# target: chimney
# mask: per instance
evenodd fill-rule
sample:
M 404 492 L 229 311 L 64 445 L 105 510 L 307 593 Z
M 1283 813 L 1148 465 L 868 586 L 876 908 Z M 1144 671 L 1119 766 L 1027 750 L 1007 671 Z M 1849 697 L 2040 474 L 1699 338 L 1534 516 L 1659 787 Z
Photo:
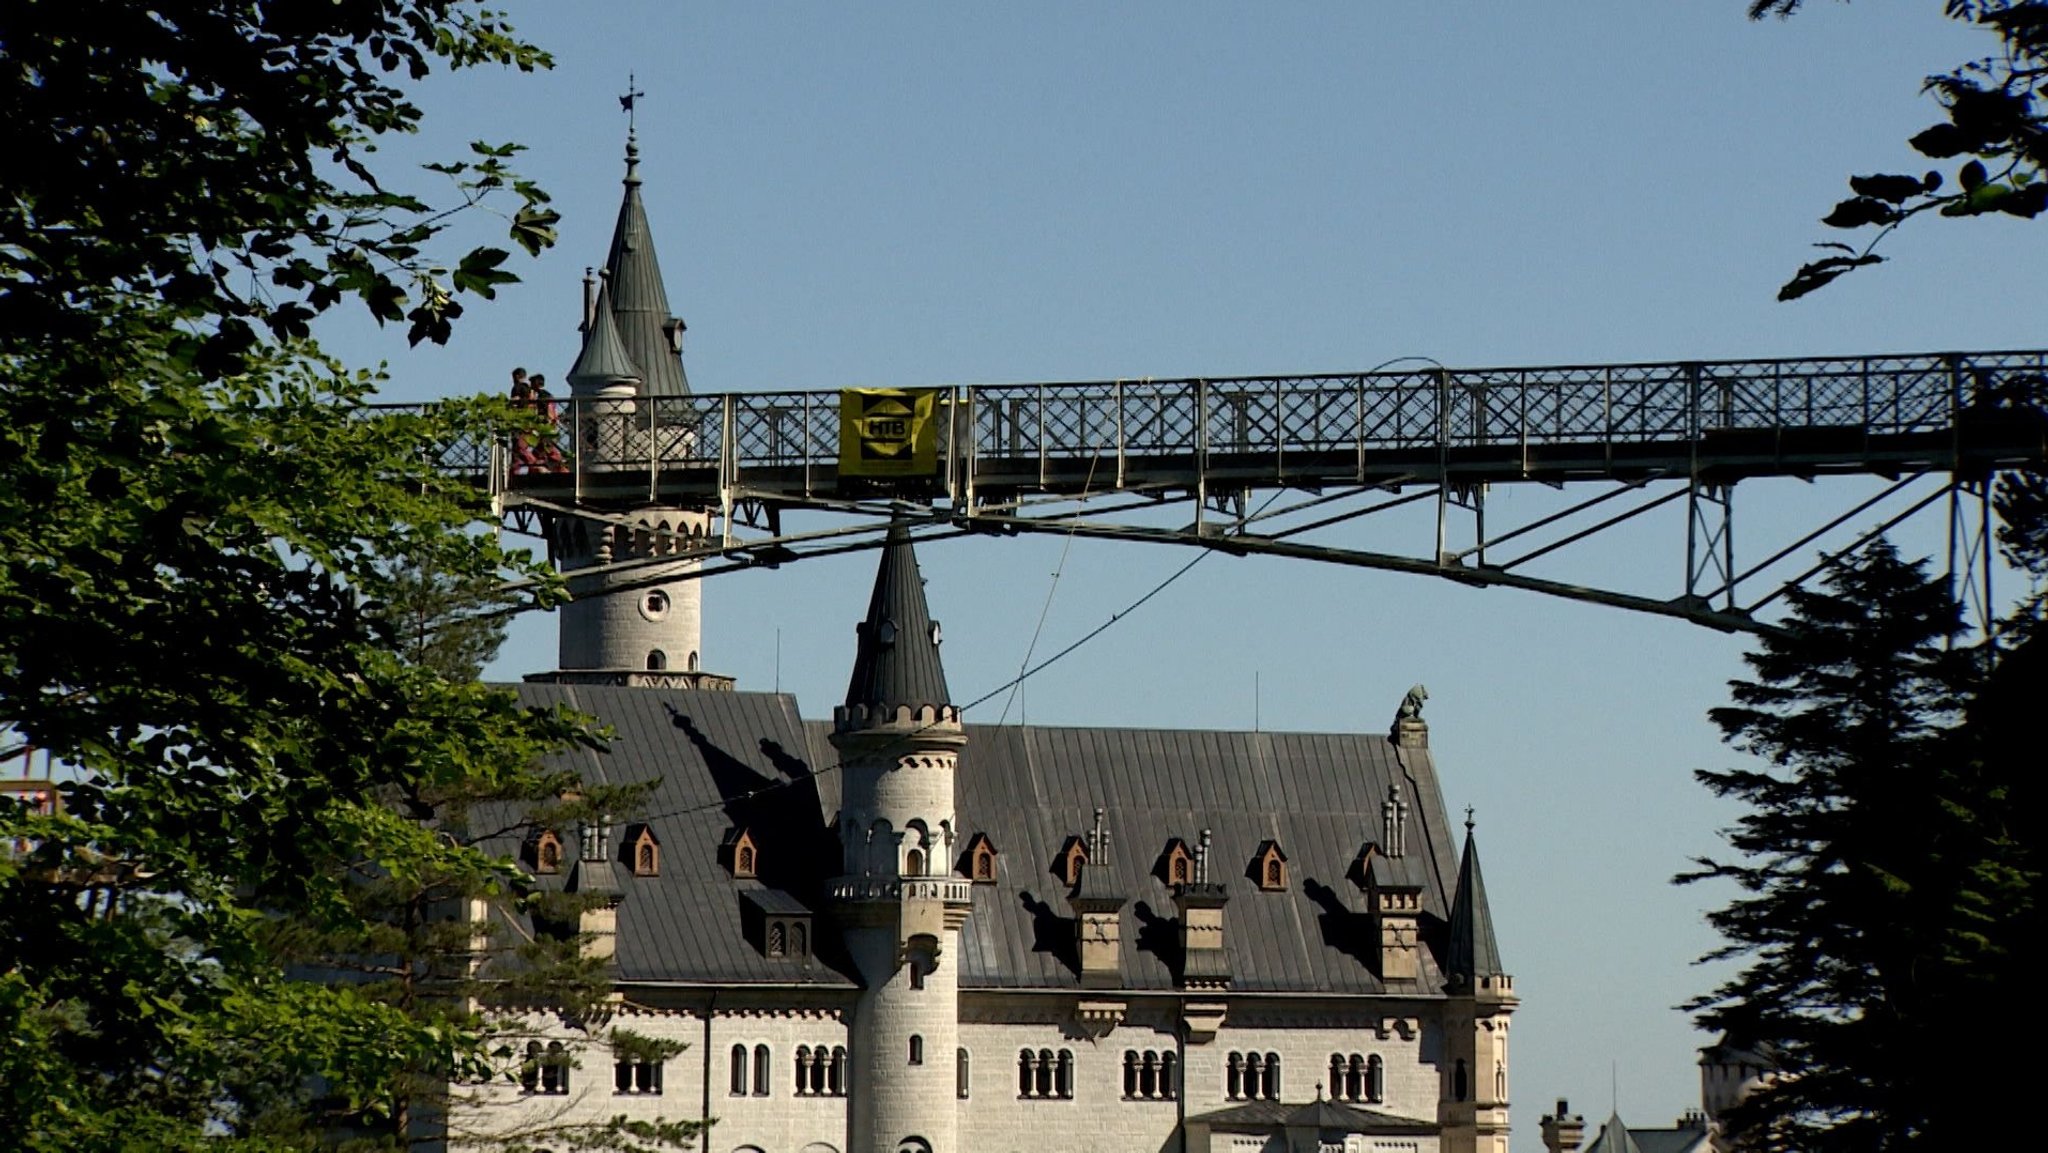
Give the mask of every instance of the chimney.
M 1567 1099 L 1561 1098 L 1556 1101 L 1556 1113 L 1543 1116 L 1540 1122 L 1542 1138 L 1547 1153 L 1576 1153 L 1583 1139 L 1585 1126 L 1581 1116 L 1570 1114 Z
M 1070 901 L 1078 915 L 1077 930 L 1081 986 L 1092 989 L 1114 988 L 1121 984 L 1121 911 L 1126 899 L 1116 886 L 1110 862 L 1110 837 L 1105 825 L 1105 809 L 1095 809 L 1095 825 L 1090 834 L 1080 882 Z
M 1232 977 L 1224 937 L 1224 913 L 1228 898 L 1225 886 L 1211 882 L 1210 866 L 1212 830 L 1203 829 L 1195 852 L 1193 881 L 1176 889 L 1174 900 L 1179 914 L 1183 960 L 1181 982 L 1183 988 L 1220 990 L 1228 987 Z

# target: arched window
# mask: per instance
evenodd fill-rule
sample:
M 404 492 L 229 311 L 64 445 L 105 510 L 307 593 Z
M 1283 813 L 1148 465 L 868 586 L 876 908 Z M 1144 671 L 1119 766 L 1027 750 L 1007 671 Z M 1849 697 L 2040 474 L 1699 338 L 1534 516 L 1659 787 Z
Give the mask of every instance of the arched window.
M 1265 864 L 1265 887 L 1272 889 L 1284 888 L 1284 876 L 1281 863 L 1277 858 L 1269 858 Z
M 923 876 L 925 872 L 925 855 L 920 849 L 912 848 L 905 854 L 904 875 L 909 876 Z
M 1265 1055 L 1265 1068 L 1263 1084 L 1263 1096 L 1269 1100 L 1278 1100 L 1281 1092 L 1280 1076 L 1281 1072 L 1280 1056 L 1276 1053 L 1270 1052 Z
M 1149 1098 L 1158 1095 L 1158 1062 L 1156 1053 L 1148 1051 L 1143 1056 L 1139 1071 L 1139 1095 Z
M 646 667 L 648 671 L 661 671 L 667 668 L 667 658 L 665 652 L 659 649 L 653 649 L 648 652 L 646 659 Z
M 970 1058 L 968 1050 L 963 1047 L 956 1050 L 956 1098 L 963 1100 L 970 1099 Z
M 688 654 L 687 663 L 687 670 L 693 672 L 698 671 L 699 667 L 699 653 L 693 650 Z
M 756 852 L 751 844 L 743 844 L 738 849 L 736 855 L 736 871 L 740 876 L 751 877 L 756 874 Z
M 754 1050 L 753 1095 L 759 1097 L 768 1096 L 770 1091 L 770 1077 L 771 1057 L 769 1047 L 764 1044 L 757 1044 Z
M 1138 1093 L 1138 1056 L 1136 1052 L 1128 1050 L 1123 1054 L 1123 1093 L 1125 1097 L 1135 1097 Z
M 908 1063 L 914 1066 L 923 1064 L 924 1056 L 924 1045 L 921 1035 L 910 1035 L 908 1046 Z
M 1241 1100 L 1247 1095 L 1244 1091 L 1244 1059 L 1242 1054 L 1234 1052 L 1228 1056 L 1226 1078 L 1226 1098 L 1230 1100 Z
M 734 1096 L 745 1096 L 748 1091 L 748 1073 L 749 1055 L 746 1045 L 737 1044 L 732 1047 L 730 1057 L 730 1093 Z
M 1177 854 L 1170 860 L 1169 875 L 1169 883 L 1176 885 L 1182 885 L 1190 883 L 1190 861 Z
M 769 924 L 767 932 L 767 955 L 773 957 L 785 956 L 787 950 L 785 925 L 780 921 L 776 921 Z
M 657 874 L 656 853 L 654 844 L 644 841 L 637 847 L 637 861 L 636 872 L 642 876 L 651 876 Z
M 1348 1100 L 1357 1101 L 1366 1099 L 1367 1093 L 1365 1086 L 1365 1063 L 1359 1054 L 1353 1054 L 1350 1059 L 1345 1078 L 1345 1095 Z
M 790 923 L 790 955 L 798 957 L 808 956 L 808 932 L 802 921 Z
M 795 1051 L 794 1062 L 794 1092 L 799 1096 L 807 1096 L 810 1092 L 810 1080 L 813 1062 L 812 1052 L 809 1047 L 800 1045 Z
M 1033 1095 L 1034 1083 L 1035 1054 L 1028 1050 L 1020 1050 L 1018 1057 L 1018 1092 L 1020 1097 L 1029 1097 Z
M 1385 1085 L 1384 1062 L 1377 1053 L 1368 1058 L 1366 1088 L 1367 1100 L 1374 1103 L 1384 1102 L 1385 1097 Z
M 1055 1086 L 1057 1096 L 1063 1099 L 1071 1099 L 1073 1095 L 1073 1056 L 1071 1051 L 1062 1049 L 1059 1053 L 1057 1060 L 1057 1072 Z
M 1255 1052 L 1247 1055 L 1244 1064 L 1244 1096 L 1250 1100 L 1260 1097 L 1265 1071 L 1263 1056 Z
M 1036 1086 L 1036 1096 L 1049 1097 L 1053 1095 L 1054 1056 L 1050 1050 L 1040 1050 L 1037 1056 L 1037 1062 L 1035 1066 Z
M 828 1091 L 829 1077 L 831 1061 L 830 1056 L 823 1045 L 812 1050 L 810 1063 L 806 1067 L 808 1074 L 808 1094 L 814 1096 L 825 1095 Z
M 1166 1100 L 1178 1100 L 1178 1078 L 1177 1059 L 1174 1053 L 1169 1052 L 1163 1054 L 1160 1059 L 1159 1095 Z
M 831 1053 L 827 1090 L 831 1096 L 844 1097 L 847 1091 L 846 1064 L 847 1060 L 847 1050 L 842 1046 L 835 1046 Z
M 1506 1080 L 1506 1074 L 1504 1062 L 1497 1062 L 1495 1073 L 1495 1101 L 1505 1101 L 1507 1097 Z
M 538 1091 L 540 1071 L 543 1060 L 543 1048 L 540 1042 L 536 1040 L 528 1042 L 525 1052 L 525 1058 L 520 1068 L 519 1079 L 524 1092 L 531 1093 Z
M 1344 1087 L 1346 1064 L 1342 1054 L 1332 1053 L 1329 1060 L 1328 1082 L 1332 1099 L 1344 1099 L 1346 1095 Z
M 1469 1074 L 1465 1060 L 1460 1058 L 1454 1064 L 1452 1093 L 1453 1100 L 1462 1102 L 1469 1099 Z

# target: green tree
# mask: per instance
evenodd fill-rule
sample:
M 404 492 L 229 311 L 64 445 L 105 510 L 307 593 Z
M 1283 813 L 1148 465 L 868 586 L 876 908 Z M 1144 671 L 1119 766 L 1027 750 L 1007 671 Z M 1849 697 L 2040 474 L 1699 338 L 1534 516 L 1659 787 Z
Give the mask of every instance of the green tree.
M 391 572 L 388 599 L 377 607 L 377 615 L 389 630 L 392 642 L 408 660 L 454 679 L 475 679 L 495 656 L 505 640 L 508 615 L 523 602 L 519 594 L 507 592 L 497 573 L 463 576 L 406 568 Z
M 1711 791 L 1747 806 L 1727 840 L 1738 855 L 1729 861 L 1706 859 L 1679 881 L 1733 881 L 1739 895 L 1708 918 L 1728 943 L 1710 957 L 1742 961 L 1738 974 L 1690 1005 L 1704 1028 L 1725 1032 L 1736 1044 L 1774 1049 L 1785 1073 L 1735 1112 L 1732 1130 L 1747 1148 L 1856 1151 L 1957 1147 L 1980 1132 L 1982 1065 L 1971 1059 L 1973 1042 L 1990 1042 L 2011 995 L 1978 978 L 1995 945 L 1985 931 L 2010 880 L 2000 869 L 1998 786 L 2010 764 L 1972 757 L 1963 715 L 1978 681 L 1978 654 L 1951 644 L 1962 636 L 1961 612 L 1943 584 L 1881 542 L 1838 563 L 1820 589 L 1795 592 L 1787 626 L 1747 658 L 1755 679 L 1732 682 L 1734 703 L 1710 713 L 1728 740 L 1763 764 L 1695 774 Z
M 509 170 L 513 146 L 476 144 L 467 160 L 434 167 L 438 203 L 373 169 L 377 139 L 420 123 L 400 84 L 439 68 L 545 66 L 546 56 L 470 0 L 23 0 L 0 7 L 0 153 L 9 157 L 0 233 L 0 735 L 52 751 L 69 773 L 62 815 L 0 810 L 0 1060 L 0 1133 L 23 1150 L 291 1148 L 358 1133 L 369 1147 L 402 1146 L 434 1118 L 417 1108 L 421 1086 L 518 1077 L 497 1025 L 431 968 L 400 981 L 287 981 L 306 960 L 360 958 L 420 897 L 469 894 L 517 915 L 536 900 L 517 865 L 465 835 L 460 815 L 482 799 L 543 812 L 562 783 L 541 766 L 548 755 L 598 740 L 575 715 L 522 709 L 510 693 L 429 669 L 398 645 L 387 607 L 404 601 L 403 572 L 428 572 L 466 589 L 509 575 L 533 581 L 541 605 L 559 596 L 535 562 L 469 530 L 487 511 L 480 494 L 438 474 L 421 446 L 508 434 L 518 419 L 498 400 L 448 403 L 414 415 L 369 410 L 375 379 L 329 362 L 307 339 L 315 315 L 352 300 L 419 339 L 444 339 L 465 295 L 486 298 L 510 278 L 507 251 L 551 241 L 546 195 Z M 436 259 L 451 226 L 502 211 L 507 244 Z M 673 1144 L 681 1129 L 634 1134 L 598 1125 L 555 1144 Z
M 1882 172 L 1850 178 L 1851 197 L 1838 203 L 1821 222 L 1831 227 L 1863 234 L 1860 244 L 1821 243 L 1831 254 L 1803 265 L 1779 291 L 1781 301 L 1798 298 L 1855 269 L 1883 262 L 1876 249 L 1884 238 L 1907 221 L 1931 212 L 1948 218 L 2000 214 L 2032 219 L 2048 209 L 2048 119 L 2041 102 L 2048 93 L 2048 3 L 2043 0 L 1942 0 L 1948 18 L 1979 26 L 1995 40 L 1995 51 L 1925 80 L 1924 88 L 1941 107 L 1943 119 L 1909 138 L 1910 147 L 1925 157 L 1954 167 L 1946 177 L 1941 165 L 1919 174 Z M 1750 18 L 1791 15 L 1803 6 L 1803 0 L 1748 0 Z

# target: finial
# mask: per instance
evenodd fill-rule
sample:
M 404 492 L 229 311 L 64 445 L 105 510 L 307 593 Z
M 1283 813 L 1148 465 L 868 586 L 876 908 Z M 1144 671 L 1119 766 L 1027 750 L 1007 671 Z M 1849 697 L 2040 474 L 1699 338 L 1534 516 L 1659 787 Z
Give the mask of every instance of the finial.
M 1209 856 L 1212 837 L 1212 829 L 1204 828 L 1200 835 L 1195 857 L 1195 883 L 1205 885 L 1209 883 Z
M 1089 859 L 1091 864 L 1107 864 L 1107 834 L 1104 827 L 1105 807 L 1096 807 L 1094 814 L 1094 826 L 1089 849 Z
M 1469 836 L 1472 832 L 1475 826 L 1474 813 L 1475 811 L 1473 806 L 1468 805 L 1466 809 L 1466 817 L 1465 826 Z
M 1316 1082 L 1316 1102 L 1320 1103 L 1323 1099 L 1323 1091 L 1324 1087 L 1322 1081 Z
M 637 167 L 639 154 L 637 146 L 636 117 L 636 103 L 645 93 L 637 89 L 634 74 L 629 72 L 628 91 L 618 98 L 622 109 L 628 116 L 628 134 L 625 153 L 627 168 L 626 179 L 629 183 L 638 182 Z

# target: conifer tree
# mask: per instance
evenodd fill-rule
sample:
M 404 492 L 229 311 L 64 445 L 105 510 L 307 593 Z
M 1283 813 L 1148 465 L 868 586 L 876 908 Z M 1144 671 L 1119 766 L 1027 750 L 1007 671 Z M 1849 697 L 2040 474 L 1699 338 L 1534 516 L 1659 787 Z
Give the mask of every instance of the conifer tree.
M 1711 957 L 1741 961 L 1737 975 L 1691 1004 L 1702 1027 L 1723 1032 L 1737 1045 L 1774 1051 L 1782 1074 L 1734 1112 L 1731 1131 L 1745 1148 L 1844 1151 L 1944 1148 L 1971 1129 L 1979 1098 L 1961 1090 L 1982 1071 L 1959 1058 L 1956 1044 L 1983 1024 L 1957 1015 L 1993 1009 L 1970 977 L 1986 956 L 1982 916 L 1996 900 L 1985 766 L 1969 757 L 1960 722 L 1976 678 L 1976 655 L 1950 646 L 1961 634 L 1961 611 L 1943 584 L 1881 542 L 1841 560 L 1820 589 L 1795 591 L 1787 626 L 1746 659 L 1755 679 L 1732 682 L 1733 703 L 1710 713 L 1728 741 L 1764 763 L 1695 774 L 1712 792 L 1748 806 L 1727 838 L 1737 857 L 1705 860 L 1679 881 L 1730 880 L 1739 894 L 1708 918 L 1728 943 Z

